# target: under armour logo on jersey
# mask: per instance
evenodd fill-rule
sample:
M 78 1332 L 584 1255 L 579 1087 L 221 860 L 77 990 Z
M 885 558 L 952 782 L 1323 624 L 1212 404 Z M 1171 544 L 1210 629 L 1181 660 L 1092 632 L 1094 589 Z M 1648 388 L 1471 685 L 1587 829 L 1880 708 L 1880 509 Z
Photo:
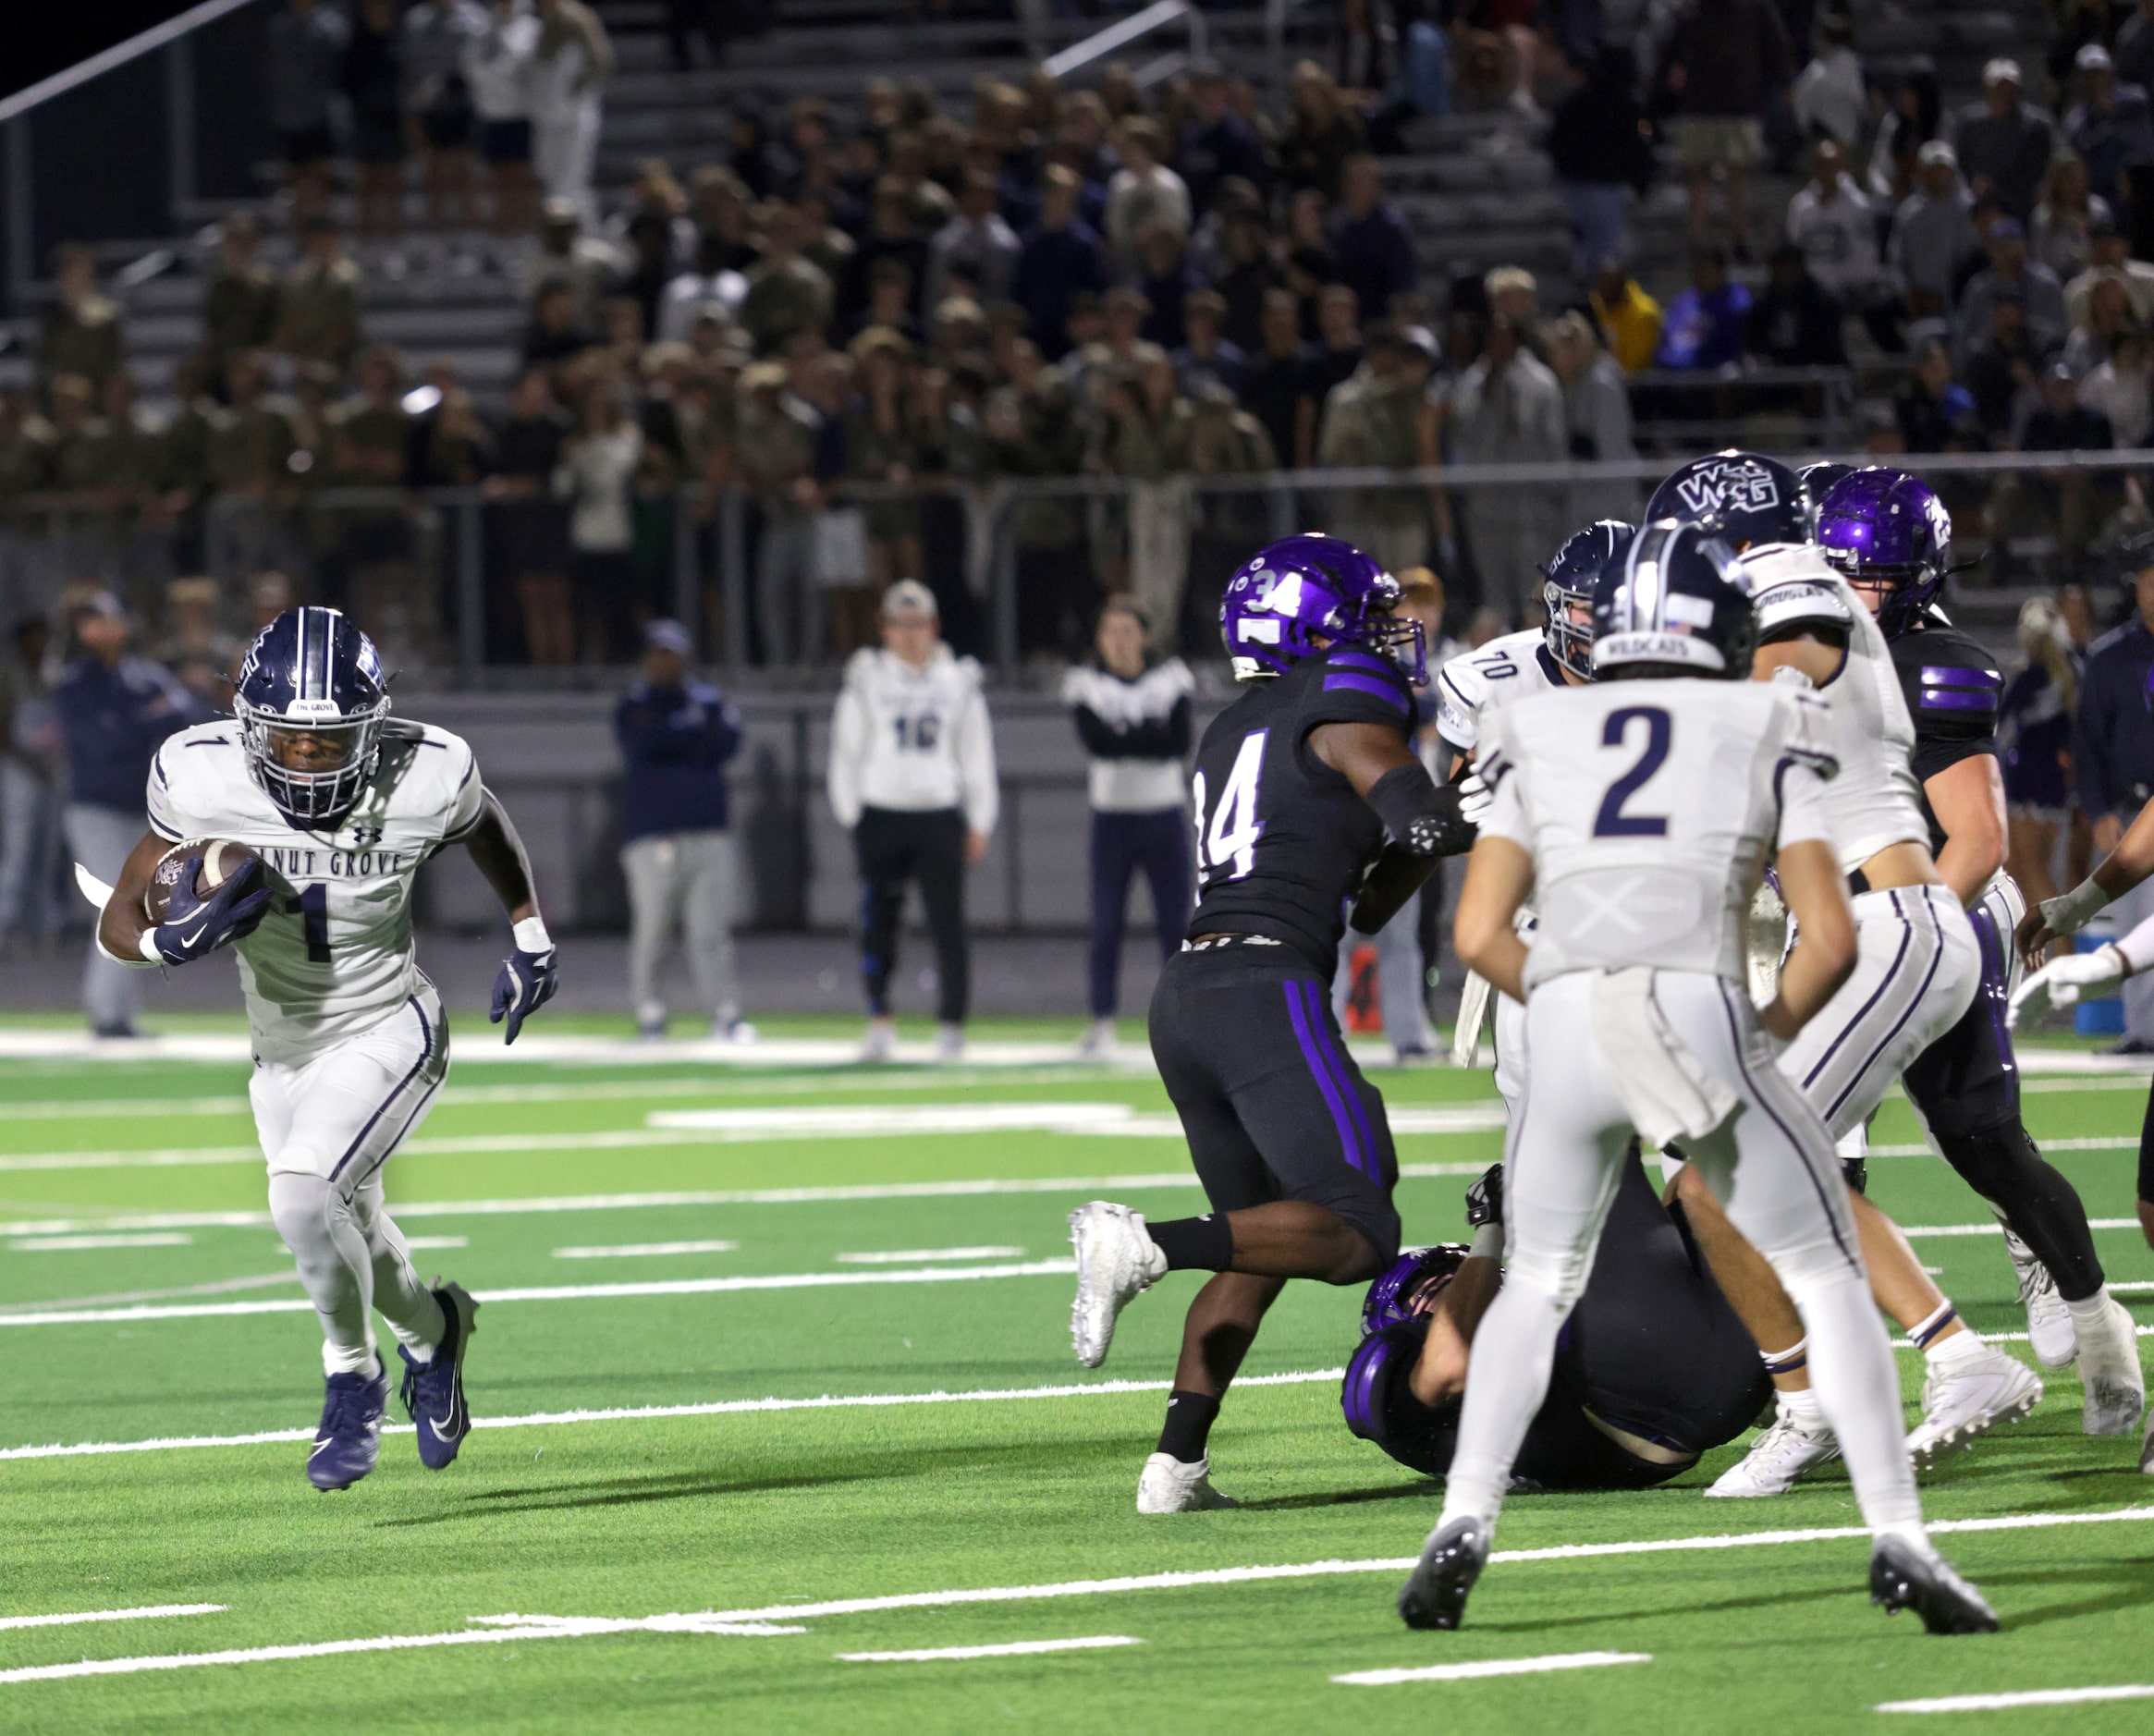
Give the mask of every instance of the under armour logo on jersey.
M 350 828 L 354 847 L 360 850 L 369 850 L 380 842 L 383 836 L 383 828 L 377 825 L 364 823 Z
M 1731 509 L 1748 510 L 1769 508 L 1780 503 L 1776 481 L 1765 467 L 1744 460 L 1730 460 L 1704 467 L 1677 483 L 1677 493 L 1693 518 Z

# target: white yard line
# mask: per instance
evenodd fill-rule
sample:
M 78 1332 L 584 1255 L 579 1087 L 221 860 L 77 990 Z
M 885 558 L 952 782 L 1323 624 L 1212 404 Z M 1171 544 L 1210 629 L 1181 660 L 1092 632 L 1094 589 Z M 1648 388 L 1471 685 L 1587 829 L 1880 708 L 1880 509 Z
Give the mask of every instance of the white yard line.
M 401 1635 L 196 1654 L 95 1660 L 0 1671 L 0 1684 L 465 1644 L 641 1632 L 761 1635 L 805 1632 L 800 1624 L 812 1620 L 906 1609 L 1034 1601 L 1146 1591 L 1407 1571 L 1416 1558 L 1402 1557 L 1179 1571 L 1024 1585 L 961 1589 L 624 1619 L 511 1614 L 473 1619 L 469 1630 L 439 1634 Z M 1840 1527 L 1497 1551 L 1491 1563 L 1625 1557 L 1645 1554 L 1720 1550 L 1866 1538 L 1861 1527 Z M 2085 1514 L 2027 1514 L 1932 1524 L 1933 1533 L 2003 1531 L 2154 1520 L 2154 1506 Z M 1478 1673 L 1502 1673 L 1502 1660 Z
M 760 1636 L 804 1632 L 798 1627 L 764 1624 L 727 1624 L 690 1618 L 659 1618 L 638 1621 L 549 1620 L 529 1626 L 475 1628 L 434 1634 L 378 1636 L 373 1638 L 249 1648 L 209 1653 L 113 1658 L 0 1670 L 0 1684 L 164 1671 L 414 1649 L 568 1638 L 628 1632 L 721 1633 Z
M 1568 1670 L 1652 1661 L 1653 1655 L 1598 1651 L 1528 1657 L 1434 1665 L 1426 1667 L 1380 1669 L 1333 1675 L 1332 1682 L 1349 1685 L 1383 1686 L 1422 1681 L 1467 1680 Z
M 1926 1714 L 1984 1711 L 2154 1698 L 2154 1684 L 2125 1684 L 2120 1685 L 1971 1694 L 1882 1703 L 1872 1708 L 1879 1713 Z
M 1109 1380 L 1011 1388 L 801 1398 L 769 1398 L 534 1413 L 509 1417 L 475 1416 L 472 1427 L 484 1430 L 818 1410 L 878 1409 L 1157 1393 L 1170 1390 L 1170 1380 Z M 311 1426 L 213 1436 L 167 1437 L 130 1441 L 27 1446 L 0 1449 L 0 1461 L 102 1456 L 311 1441 L 315 1432 Z M 1335 1383 L 1343 1377 L 1342 1368 L 1239 1376 L 1237 1388 Z M 411 1433 L 411 1425 L 391 1424 L 385 1433 Z
M 553 1249 L 553 1257 L 560 1259 L 582 1259 L 662 1256 L 729 1252 L 738 1250 L 738 1242 L 728 1239 L 636 1243 L 604 1246 L 569 1246 Z
M 931 1662 L 980 1659 L 1130 1646 L 1144 1644 L 1142 1640 L 1120 1634 L 917 1650 L 849 1653 L 835 1654 L 838 1661 L 875 1663 L 898 1662 Z
M 1950 1237 L 1999 1236 L 2002 1235 L 2002 1226 L 1992 1219 L 1986 1223 L 1938 1226 L 1901 1226 L 1902 1233 L 1908 1237 Z M 2089 1219 L 2090 1228 L 2096 1229 L 2136 1229 L 2140 1227 L 2136 1217 Z
M 407 1248 L 412 1251 L 447 1251 L 463 1249 L 469 1247 L 469 1238 L 462 1236 L 413 1236 L 405 1238 Z
M 226 1295 L 239 1291 L 300 1284 L 296 1268 L 281 1272 L 173 1287 L 18 1303 L 13 1306 L 24 1312 L 64 1311 L 154 1302 L 190 1297 Z
M 22 1616 L 0 1616 L 0 1630 L 21 1630 L 201 1615 L 222 1612 L 227 1608 L 220 1604 L 203 1603 L 135 1607 L 114 1609 Z
M 1022 1256 L 1025 1251 L 1021 1245 L 989 1245 L 931 1250 L 876 1251 L 839 1253 L 833 1257 L 838 1264 L 874 1265 L 900 1265 L 937 1261 L 959 1261 Z
M 191 1244 L 192 1237 L 183 1231 L 104 1234 L 71 1234 L 16 1239 L 5 1244 L 13 1251 L 31 1253 L 76 1252 L 116 1249 L 186 1246 Z
M 894 1284 L 930 1284 L 1067 1275 L 1075 1272 L 1074 1260 L 1062 1259 L 969 1266 L 765 1275 L 567 1286 L 532 1286 L 491 1289 L 472 1293 L 479 1303 L 571 1301 Z M 227 1317 L 313 1311 L 311 1300 L 279 1299 L 256 1302 L 68 1309 L 0 1314 L 0 1328 L 188 1318 Z

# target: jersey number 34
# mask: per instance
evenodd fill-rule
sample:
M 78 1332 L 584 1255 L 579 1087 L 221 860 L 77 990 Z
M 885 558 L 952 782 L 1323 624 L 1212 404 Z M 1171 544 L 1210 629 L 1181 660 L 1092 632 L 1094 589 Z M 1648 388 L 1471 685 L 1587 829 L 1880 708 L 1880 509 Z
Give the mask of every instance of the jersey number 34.
M 1200 769 L 1193 779 L 1193 811 L 1195 820 L 1197 858 L 1200 882 L 1207 886 L 1216 879 L 1240 879 L 1251 874 L 1263 823 L 1258 815 L 1259 785 L 1268 730 L 1256 730 L 1243 739 L 1226 780 L 1218 792 L 1216 811 L 1209 804 L 1206 776 Z

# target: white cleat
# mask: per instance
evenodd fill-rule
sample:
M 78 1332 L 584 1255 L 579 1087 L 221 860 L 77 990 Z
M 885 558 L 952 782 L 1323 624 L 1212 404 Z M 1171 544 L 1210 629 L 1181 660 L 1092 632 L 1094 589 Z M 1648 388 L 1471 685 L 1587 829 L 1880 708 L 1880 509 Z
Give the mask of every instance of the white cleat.
M 948 1063 L 960 1060 L 963 1054 L 966 1041 L 964 1025 L 954 1022 L 946 1022 L 938 1025 L 934 1046 L 935 1058 L 939 1062 Z
M 1078 1280 L 1071 1321 L 1072 1344 L 1079 1362 L 1085 1367 L 1099 1367 L 1108 1351 L 1120 1310 L 1165 1272 L 1164 1258 L 1145 1232 L 1144 1217 L 1124 1205 L 1093 1201 L 1069 1216 Z
M 2127 1436 L 2138 1429 L 2145 1409 L 2145 1377 L 2138 1360 L 2135 1319 L 2122 1303 L 2105 1294 L 2105 1326 L 2099 1333 L 2079 1332 L 2078 1371 L 2084 1388 L 2083 1432 L 2089 1436 Z
M 2070 1311 L 2058 1292 L 2049 1270 L 2001 1216 L 2006 1248 L 2015 1271 L 2020 1297 L 2026 1314 L 2031 1346 L 2041 1366 L 2057 1371 L 2071 1365 L 2077 1351 L 2075 1333 Z
M 893 1021 L 877 1019 L 870 1021 L 863 1039 L 859 1058 L 863 1064 L 877 1065 L 887 1063 L 894 1058 L 897 1043 L 897 1033 Z
M 2154 1476 L 2154 1416 L 2150 1416 L 2147 1424 L 2138 1467 L 2143 1474 Z
M 1093 1021 L 1078 1042 L 1076 1052 L 1079 1059 L 1090 1061 L 1105 1060 L 1114 1056 L 1116 1045 L 1116 1021 L 1108 1017 Z
M 1782 1402 L 1774 1422 L 1756 1438 L 1746 1457 L 1724 1473 L 1705 1493 L 1708 1498 L 1756 1498 L 1784 1495 L 1801 1476 L 1840 1456 L 1840 1449 L 1829 1425 L 1822 1419 L 1809 1424 L 1795 1417 Z
M 2025 1419 L 2039 1402 L 2045 1390 L 2041 1380 L 2015 1358 L 1985 1345 L 1978 1353 L 1933 1367 L 1924 1385 L 1924 1417 L 1907 1437 L 1908 1453 L 1916 1471 L 1925 1471 L 1953 1453 L 1970 1448 L 1976 1439 L 1991 1430 Z
M 1193 1463 L 1183 1463 L 1166 1452 L 1156 1452 L 1148 1457 L 1140 1478 L 1136 1504 L 1139 1514 L 1148 1516 L 1239 1508 L 1241 1503 L 1217 1491 L 1208 1480 L 1208 1456 Z

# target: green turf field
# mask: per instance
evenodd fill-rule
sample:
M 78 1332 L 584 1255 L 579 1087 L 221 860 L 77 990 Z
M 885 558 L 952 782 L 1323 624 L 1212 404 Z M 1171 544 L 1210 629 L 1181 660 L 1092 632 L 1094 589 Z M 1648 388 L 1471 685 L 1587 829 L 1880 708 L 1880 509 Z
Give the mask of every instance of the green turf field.
M 1149 1071 L 1043 1064 L 904 1070 L 505 1063 L 482 1022 L 463 1017 L 451 1088 L 388 1182 L 420 1260 L 485 1296 L 469 1380 L 481 1427 L 450 1471 L 422 1471 L 409 1434 L 390 1434 L 376 1474 L 345 1494 L 316 1495 L 302 1472 L 320 1399 L 318 1329 L 263 1211 L 241 1060 L 0 1060 L 0 1730 L 290 1730 L 332 1719 L 380 1730 L 1309 1730 L 1371 1718 L 1524 1731 L 1805 1730 L 1901 1726 L 1872 1707 L 1912 1698 L 2154 1682 L 2154 1482 L 2136 1473 L 2137 1441 L 2084 1439 L 2068 1371 L 2032 1420 L 1931 1476 L 1927 1506 L 1937 1521 L 2035 1520 L 1940 1539 L 2005 1617 L 2001 1637 L 1939 1641 L 1868 1608 L 1851 1494 L 1839 1469 L 1778 1503 L 1706 1503 L 1697 1494 L 1740 1449 L 1648 1495 L 1516 1498 L 1499 1550 L 1733 1538 L 1739 1547 L 1577 1554 L 1493 1565 L 1459 1634 L 1408 1633 L 1390 1600 L 1436 1510 L 1436 1490 L 1346 1434 L 1335 1379 L 1354 1339 L 1359 1293 L 1296 1286 L 1274 1313 L 1213 1440 L 1215 1476 L 1243 1510 L 1141 1521 L 1132 1507 L 1193 1278 L 1176 1276 L 1131 1308 L 1104 1370 L 1082 1372 L 1068 1352 L 1065 1212 L 1095 1193 L 1174 1215 L 1198 1201 Z M 1406 1124 L 1469 1129 L 1401 1135 L 1408 1238 L 1455 1237 L 1465 1176 L 1498 1155 L 1487 1076 L 1446 1070 L 1379 1075 Z M 1877 1160 L 1871 1186 L 1977 1327 L 2025 1331 L 2000 1238 L 1919 1232 L 1989 1223 L 1986 1209 L 1932 1158 Z M 2098 1220 L 2129 1217 L 2142 1079 L 2037 1077 L 2027 1117 L 2082 1190 Z M 1945 1727 L 2148 1731 L 2154 1699 L 1940 1717 Z M 1560 1671 L 1372 1685 L 1334 1681 L 1359 1672 L 1585 1654 L 1630 1658 Z M 2097 1239 L 2143 1322 L 2154 1317 L 2154 1256 L 2125 1226 Z M 852 1655 L 1055 1641 L 1120 1643 L 939 1661 L 857 1661 Z M 39 1669 L 222 1653 L 232 1662 L 39 1678 Z M 1885 1146 L 1918 1137 L 1896 1099 L 1874 1135 Z M 984 1040 L 1056 1034 L 983 1026 Z

